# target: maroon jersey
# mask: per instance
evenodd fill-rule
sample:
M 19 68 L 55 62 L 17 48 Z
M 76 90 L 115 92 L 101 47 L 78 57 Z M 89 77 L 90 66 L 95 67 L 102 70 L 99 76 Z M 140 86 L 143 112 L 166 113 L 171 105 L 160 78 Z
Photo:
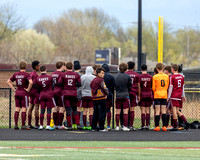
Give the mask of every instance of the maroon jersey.
M 108 89 L 107 89 L 105 84 L 104 79 L 97 76 L 98 77 L 94 78 L 90 84 L 92 94 L 93 100 L 99 100 L 106 99 L 106 97 L 108 94 Z
M 27 93 L 25 89 L 24 91 L 24 88 L 28 88 L 29 81 L 31 78 L 29 73 L 25 72 L 23 72 L 19 71 L 19 72 L 14 73 L 12 77 L 9 79 L 13 82 L 16 81 L 17 91 L 16 89 L 15 95 L 18 96 L 27 96 L 29 95 L 28 91 Z
M 33 85 L 30 92 L 30 96 L 35 96 L 39 95 L 38 90 L 36 86 L 36 82 L 38 75 L 36 72 L 37 71 L 32 71 L 30 74 L 31 79 L 32 77 Z
M 77 97 L 77 91 L 76 84 L 79 83 L 80 85 L 81 81 L 79 74 L 75 72 L 71 71 L 66 71 L 68 72 L 63 73 L 59 79 L 58 83 L 63 84 L 63 88 L 62 95 L 65 96 L 73 96 Z
M 58 82 L 60 77 L 62 76 L 63 72 L 59 71 L 56 71 L 52 73 L 51 76 L 53 80 L 54 89 L 53 90 L 54 96 L 61 96 L 62 94 L 62 87 L 58 86 Z
M 37 79 L 36 84 L 37 82 L 37 88 L 38 86 L 40 91 L 40 95 L 39 98 L 42 99 L 49 99 L 53 98 L 53 94 L 52 87 L 53 83 L 52 81 L 52 77 L 46 74 L 41 74 Z
M 180 74 L 175 74 L 171 76 L 170 79 L 170 85 L 172 88 L 171 94 L 170 98 L 176 100 L 182 100 L 182 96 L 184 85 L 184 77 Z
M 130 95 L 134 95 L 134 96 L 138 95 L 138 83 L 140 83 L 139 78 L 139 74 L 133 71 L 127 71 L 126 74 L 128 74 L 131 78 L 132 83 L 132 87 L 130 93 Z
M 141 92 L 141 99 L 144 98 L 152 98 L 152 76 L 148 74 L 141 74 L 139 78 L 140 82 Z

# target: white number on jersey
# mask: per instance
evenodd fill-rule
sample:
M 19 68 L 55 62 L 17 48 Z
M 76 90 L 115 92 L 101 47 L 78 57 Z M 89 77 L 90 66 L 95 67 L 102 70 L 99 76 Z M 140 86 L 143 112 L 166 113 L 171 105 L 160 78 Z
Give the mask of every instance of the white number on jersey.
M 147 87 L 147 81 L 145 81 L 144 86 L 145 87 Z
M 68 86 L 72 86 L 73 80 L 74 79 L 68 79 Z
M 178 87 L 181 87 L 181 80 L 178 80 Z
M 133 85 L 134 82 L 134 78 L 131 78 L 132 82 Z
M 42 81 L 43 88 L 44 87 L 46 87 L 45 81 Z
M 18 85 L 22 85 L 22 79 L 17 79 L 17 83 Z
M 53 78 L 53 83 L 56 84 L 57 84 L 56 79 L 57 78 Z

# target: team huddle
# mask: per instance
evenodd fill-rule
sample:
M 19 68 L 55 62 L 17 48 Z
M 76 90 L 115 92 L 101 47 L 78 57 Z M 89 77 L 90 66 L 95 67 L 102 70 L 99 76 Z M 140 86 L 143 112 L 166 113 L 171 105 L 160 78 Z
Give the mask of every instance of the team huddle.
M 19 129 L 18 124 L 19 114 L 21 110 L 22 129 L 35 129 L 44 130 L 44 120 L 45 110 L 47 110 L 47 121 L 46 130 L 63 129 L 80 129 L 105 132 L 111 129 L 110 125 L 111 121 L 111 107 L 115 106 L 116 110 L 115 114 L 116 126 L 115 130 L 134 131 L 135 107 L 140 105 L 141 113 L 141 126 L 140 130 L 149 130 L 150 122 L 150 108 L 153 104 L 154 112 L 154 118 L 155 126 L 154 131 L 160 131 L 160 119 L 162 119 L 162 129 L 163 131 L 180 129 L 180 125 L 183 121 L 187 130 L 189 128 L 189 124 L 181 111 L 183 102 L 186 100 L 184 90 L 184 76 L 180 74 L 182 68 L 174 63 L 172 66 L 165 66 L 161 63 L 158 63 L 155 68 L 153 77 L 147 73 L 147 65 L 143 64 L 141 67 L 142 74 L 140 75 L 134 71 L 135 67 L 135 63 L 131 61 L 119 64 L 119 72 L 114 76 L 109 73 L 109 68 L 108 64 L 88 66 L 85 70 L 85 74 L 81 74 L 81 66 L 79 61 L 69 62 L 60 61 L 56 63 L 56 71 L 48 75 L 46 66 L 40 64 L 36 59 L 32 64 L 33 71 L 29 73 L 26 72 L 27 63 L 23 61 L 19 63 L 20 71 L 15 73 L 7 82 L 10 87 L 15 93 L 15 103 L 16 107 L 14 115 L 15 125 L 14 129 Z M 32 125 L 32 114 L 34 108 L 35 110 L 35 126 Z M 83 113 L 82 118 L 84 127 L 80 125 L 81 108 L 83 108 Z M 28 110 L 28 124 L 26 127 L 26 122 L 27 108 Z M 53 117 L 54 126 L 49 125 Z M 87 124 L 87 112 L 89 115 L 89 124 Z M 14 80 L 16 83 L 16 90 L 13 84 Z M 107 118 L 107 126 L 105 129 L 105 122 Z M 117 100 L 113 104 L 113 98 Z M 168 124 L 171 117 L 171 125 Z M 63 119 L 66 113 L 66 120 Z M 179 117 L 179 124 L 177 120 Z

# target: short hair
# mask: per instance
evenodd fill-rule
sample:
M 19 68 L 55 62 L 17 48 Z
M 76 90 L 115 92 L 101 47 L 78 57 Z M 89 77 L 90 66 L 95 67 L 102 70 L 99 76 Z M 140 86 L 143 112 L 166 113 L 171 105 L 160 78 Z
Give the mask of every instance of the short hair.
M 154 71 L 155 72 L 153 73 L 158 74 L 158 72 L 155 66 Z
M 26 69 L 27 63 L 25 61 L 21 61 L 19 64 L 20 69 Z
M 56 68 L 59 69 L 63 66 L 64 66 L 64 65 L 63 61 L 58 61 L 56 64 Z
M 178 72 L 180 73 L 182 70 L 182 65 L 178 65 Z
M 164 70 L 167 70 L 170 74 L 171 72 L 171 66 L 166 66 L 165 65 Z
M 162 63 L 158 63 L 157 62 L 156 67 L 158 70 L 163 70 L 164 66 Z
M 145 64 L 144 63 L 141 67 L 142 72 L 143 71 L 147 71 L 147 65 Z
M 128 64 L 128 69 L 134 69 L 135 65 L 135 62 L 131 61 L 130 61 L 126 64 Z
M 66 64 L 66 68 L 71 70 L 73 67 L 73 66 L 72 62 L 67 62 Z
M 179 67 L 177 64 L 173 64 L 172 67 L 173 70 L 174 68 L 174 71 L 178 71 Z
M 46 71 L 46 66 L 42 65 L 41 67 L 40 65 L 40 71 L 42 72 Z
M 92 66 L 93 70 L 96 70 L 102 66 L 98 64 L 93 64 Z
M 32 63 L 32 68 L 35 69 L 35 67 L 39 65 L 41 63 L 37 60 L 34 60 Z
M 97 68 L 96 71 L 97 75 L 102 71 L 106 72 L 105 71 L 105 69 L 101 67 L 99 68 Z
M 120 72 L 124 73 L 127 69 L 128 67 L 129 66 L 125 63 L 121 63 L 119 66 L 119 68 Z

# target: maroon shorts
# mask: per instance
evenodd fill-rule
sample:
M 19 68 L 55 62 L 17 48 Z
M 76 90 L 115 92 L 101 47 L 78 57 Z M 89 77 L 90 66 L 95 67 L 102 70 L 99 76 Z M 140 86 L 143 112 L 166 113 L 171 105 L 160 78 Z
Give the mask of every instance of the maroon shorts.
M 51 108 L 52 108 L 56 106 L 54 98 L 50 98 L 52 99 L 41 99 L 40 102 L 41 109 L 43 109 L 48 108 L 46 109 Z
M 39 104 L 39 95 L 35 96 L 30 96 L 30 104 L 36 105 L 34 104 Z
M 144 107 L 151 107 L 152 103 L 152 99 L 150 98 L 142 98 L 139 103 L 139 106 Z
M 113 106 L 112 101 L 111 99 L 107 99 L 106 102 L 106 104 L 107 108 L 111 108 Z
M 122 105 L 124 110 L 125 109 L 129 108 L 130 104 L 130 102 L 129 98 L 117 98 L 116 101 L 116 109 L 121 109 L 121 107 Z
M 64 96 L 63 98 L 64 106 L 67 107 L 72 107 L 77 106 L 78 101 L 77 97 L 71 96 Z
M 138 104 L 138 97 L 133 95 L 130 95 L 130 103 L 131 107 L 136 107 Z
M 15 96 L 15 103 L 16 107 L 24 108 L 28 108 L 29 102 L 29 97 L 27 96 Z
M 173 107 L 177 107 L 182 108 L 182 101 L 180 100 L 175 100 L 171 99 L 171 106 Z
M 55 96 L 54 94 L 54 98 L 56 106 L 63 107 L 63 101 L 61 96 Z
M 93 108 L 93 98 L 91 97 L 83 97 L 82 100 L 82 107 L 85 108 Z

